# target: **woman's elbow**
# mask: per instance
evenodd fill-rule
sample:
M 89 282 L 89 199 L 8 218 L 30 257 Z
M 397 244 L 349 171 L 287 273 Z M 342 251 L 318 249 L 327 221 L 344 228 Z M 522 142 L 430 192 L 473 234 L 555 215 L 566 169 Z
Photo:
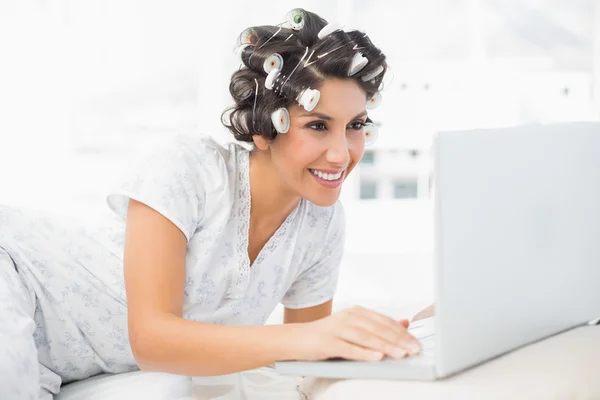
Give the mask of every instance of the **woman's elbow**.
M 155 336 L 139 329 L 133 331 L 130 327 L 129 338 L 130 344 L 133 356 L 138 366 L 142 371 L 149 372 L 162 372 L 159 367 L 160 363 L 158 356 L 156 341 Z

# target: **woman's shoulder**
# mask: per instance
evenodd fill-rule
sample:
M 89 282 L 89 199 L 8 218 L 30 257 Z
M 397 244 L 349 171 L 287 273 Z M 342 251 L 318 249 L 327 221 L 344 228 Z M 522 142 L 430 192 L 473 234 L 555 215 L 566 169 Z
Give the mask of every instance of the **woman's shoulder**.
M 236 172 L 238 168 L 244 165 L 243 160 L 247 155 L 249 150 L 238 143 L 219 140 L 212 136 L 207 134 L 178 134 L 168 139 L 168 141 L 158 145 L 158 151 L 173 158 L 173 162 L 177 164 L 183 163 L 188 167 L 200 173 L 212 174 L 216 176 L 230 175 Z
M 194 156 L 202 160 L 211 161 L 218 159 L 226 161 L 245 150 L 237 145 L 223 141 L 219 141 L 213 136 L 206 134 L 178 134 L 171 138 L 167 144 L 167 148 L 177 151 L 184 155 Z

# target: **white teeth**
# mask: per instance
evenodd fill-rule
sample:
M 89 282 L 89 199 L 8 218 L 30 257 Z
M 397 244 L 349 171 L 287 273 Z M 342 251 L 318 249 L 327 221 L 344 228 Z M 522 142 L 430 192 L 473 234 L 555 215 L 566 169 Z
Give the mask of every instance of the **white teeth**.
M 340 178 L 343 172 L 343 171 L 336 174 L 325 173 L 321 171 L 311 169 L 310 171 L 316 176 L 317 176 L 322 179 L 332 181 L 336 180 Z

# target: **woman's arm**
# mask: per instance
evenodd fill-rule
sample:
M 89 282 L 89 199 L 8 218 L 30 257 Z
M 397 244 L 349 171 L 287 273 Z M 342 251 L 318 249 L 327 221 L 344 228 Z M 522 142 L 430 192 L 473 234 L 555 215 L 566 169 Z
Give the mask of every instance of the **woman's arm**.
M 312 307 L 297 309 L 285 308 L 284 313 L 284 323 L 288 324 L 291 323 L 298 323 L 309 322 L 324 318 L 331 315 L 332 309 L 332 305 L 333 301 L 331 300 L 323 304 Z
M 319 360 L 335 357 L 357 360 L 379 360 L 385 355 L 397 357 L 418 351 L 418 344 L 406 330 L 406 326 L 378 313 L 358 307 L 313 322 L 295 323 L 267 326 L 224 326 L 184 320 L 182 314 L 184 294 L 186 239 L 183 233 L 171 222 L 155 210 L 131 199 L 128 212 L 124 262 L 128 307 L 129 337 L 134 356 L 140 367 L 145 370 L 196 376 L 222 375 L 257 368 L 282 360 Z M 320 307 L 311 316 L 324 315 L 327 306 Z
M 271 364 L 277 360 L 295 358 L 289 351 L 295 346 L 289 342 L 295 326 L 232 327 L 186 321 L 182 318 L 183 298 L 185 275 L 185 258 L 187 242 L 183 233 L 171 222 L 159 213 L 144 204 L 131 200 L 128 213 L 124 262 L 128 307 L 129 338 L 135 358 L 142 369 L 189 375 L 206 375 L 225 374 Z

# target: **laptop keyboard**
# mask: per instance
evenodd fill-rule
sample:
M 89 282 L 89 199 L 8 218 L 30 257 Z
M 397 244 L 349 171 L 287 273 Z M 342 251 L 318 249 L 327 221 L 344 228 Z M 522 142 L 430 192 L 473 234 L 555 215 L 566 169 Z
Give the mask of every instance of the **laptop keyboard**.
M 432 357 L 434 353 L 434 342 L 435 332 L 434 327 L 433 318 L 428 318 L 426 319 L 417 321 L 411 324 L 408 330 L 421 344 L 421 355 L 427 357 Z
M 433 318 L 428 318 L 410 324 L 408 331 L 421 343 L 421 351 L 418 355 L 407 357 L 400 359 L 386 358 L 382 361 L 389 364 L 396 364 L 405 366 L 418 365 L 433 365 L 435 361 L 434 356 L 434 340 L 435 334 L 434 329 Z

